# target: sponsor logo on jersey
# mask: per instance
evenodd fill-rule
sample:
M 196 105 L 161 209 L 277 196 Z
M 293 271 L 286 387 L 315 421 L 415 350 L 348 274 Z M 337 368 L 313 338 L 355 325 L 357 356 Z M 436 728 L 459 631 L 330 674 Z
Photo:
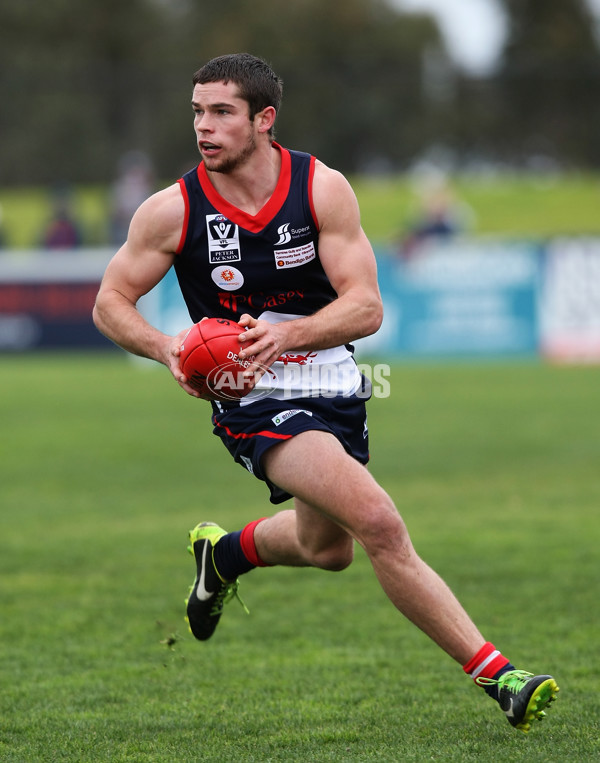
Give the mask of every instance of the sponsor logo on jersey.
M 234 291 L 242 287 L 244 282 L 244 277 L 240 270 L 232 266 L 224 265 L 213 269 L 211 273 L 212 280 L 218 287 L 227 291 Z
M 286 223 L 278 227 L 277 232 L 279 235 L 279 240 L 274 244 L 277 246 L 288 244 L 292 239 L 291 232 L 290 234 L 289 229 L 290 223 Z
M 275 242 L 274 246 L 282 246 L 288 244 L 293 240 L 305 237 L 310 233 L 310 226 L 305 226 L 298 228 L 290 228 L 291 223 L 288 222 L 278 227 L 277 230 L 279 237 L 278 241 Z
M 209 263 L 214 264 L 239 261 L 241 256 L 238 226 L 221 214 L 206 215 L 206 221 L 208 237 Z
M 262 292 L 252 293 L 248 295 L 223 292 L 218 293 L 219 305 L 235 313 L 246 311 L 246 306 L 255 309 L 262 310 L 279 306 L 292 302 L 302 301 L 304 298 L 304 290 L 291 290 L 286 292 L 281 292 L 274 294 L 266 294 Z
M 312 363 L 313 359 L 317 357 L 318 352 L 309 352 L 305 354 L 297 353 L 287 353 L 280 356 L 277 360 L 286 366 L 291 363 L 303 366 L 308 363 Z
M 313 241 L 311 241 L 301 246 L 280 250 L 274 251 L 275 263 L 277 270 L 297 267 L 305 264 L 315 259 L 316 253 Z

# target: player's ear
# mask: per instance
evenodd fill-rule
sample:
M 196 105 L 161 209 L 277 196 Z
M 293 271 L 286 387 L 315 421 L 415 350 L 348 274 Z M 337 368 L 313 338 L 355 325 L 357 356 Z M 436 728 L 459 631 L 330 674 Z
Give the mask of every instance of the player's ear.
M 264 109 L 255 115 L 255 123 L 260 133 L 270 132 L 274 124 L 276 116 L 276 111 L 274 107 L 269 106 Z

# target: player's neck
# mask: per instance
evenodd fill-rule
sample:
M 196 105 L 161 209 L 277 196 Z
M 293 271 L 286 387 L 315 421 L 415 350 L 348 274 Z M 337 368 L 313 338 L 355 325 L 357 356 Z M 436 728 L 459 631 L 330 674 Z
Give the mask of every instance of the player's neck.
M 223 173 L 207 171 L 210 182 L 218 193 L 231 204 L 249 214 L 256 215 L 270 199 L 277 185 L 281 169 L 281 151 L 270 144 L 259 147 L 244 164 L 227 173 Z

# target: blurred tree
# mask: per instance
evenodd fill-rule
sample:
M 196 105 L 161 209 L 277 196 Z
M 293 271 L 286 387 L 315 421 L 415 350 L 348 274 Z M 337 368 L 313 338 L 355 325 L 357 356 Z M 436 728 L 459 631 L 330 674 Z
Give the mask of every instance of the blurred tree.
M 144 140 L 147 120 L 151 118 L 152 108 L 143 90 L 154 65 L 155 39 L 160 39 L 159 16 L 152 3 L 145 0 L 87 0 L 85 4 L 71 0 L 55 0 L 51 3 L 22 0 L 13 4 L 3 3 L 0 21 L 0 90 L 3 106 L 0 117 L 0 182 L 52 182 L 102 178 L 113 172 L 117 155 L 131 145 Z
M 220 0 L 218 7 L 203 0 L 86 0 L 56 0 L 45 5 L 36 0 L 21 0 L 0 9 L 0 92 L 4 106 L 0 112 L 0 183 L 108 180 L 113 177 L 119 156 L 128 149 L 141 149 L 150 155 L 160 175 L 170 177 L 197 162 L 188 103 L 193 72 L 211 56 L 244 50 L 266 58 L 285 81 L 285 97 L 278 125 L 278 136 L 284 144 L 316 153 L 324 160 L 344 171 L 385 166 L 400 167 L 434 139 L 436 110 L 423 81 L 425 53 L 443 48 L 435 22 L 428 16 L 404 16 L 380 0 L 289 0 L 285 5 L 275 0 Z
M 210 35 L 200 35 L 201 44 L 183 44 L 182 50 L 198 50 L 197 63 L 222 53 L 247 50 L 268 60 L 284 81 L 284 100 L 278 122 L 278 137 L 287 145 L 315 153 L 325 161 L 343 170 L 363 169 L 388 163 L 397 167 L 423 149 L 434 130 L 427 118 L 428 103 L 423 94 L 422 73 L 424 51 L 430 46 L 442 47 L 437 26 L 429 16 L 403 16 L 381 0 L 292 0 L 284 5 L 274 0 L 255 0 L 250 10 L 244 0 L 220 0 L 219 13 L 211 16 Z M 202 4 L 189 2 L 186 28 L 193 39 L 206 21 Z
M 600 167 L 600 56 L 587 0 L 502 0 L 511 23 L 505 53 L 497 75 L 486 80 L 459 75 L 446 54 L 435 21 L 427 15 L 404 15 L 383 0 L 253 0 L 220 0 L 218 7 L 203 0 L 55 0 L 51 3 L 29 0 L 0 4 L 0 184 L 112 181 L 120 158 L 128 150 L 142 150 L 150 156 L 160 177 L 171 178 L 197 162 L 189 107 L 192 73 L 213 55 L 246 50 L 267 59 L 285 82 L 285 96 L 278 122 L 278 138 L 286 145 L 313 153 L 344 172 L 402 169 L 439 142 L 463 159 L 479 155 L 513 162 L 544 158 L 568 165 Z
M 557 162 L 562 165 L 600 167 L 600 146 L 597 139 L 600 127 L 600 57 L 593 18 L 586 0 L 503 0 L 509 19 L 509 32 L 497 81 L 497 92 L 504 118 L 500 120 L 492 139 L 504 148 L 504 154 L 526 161 Z

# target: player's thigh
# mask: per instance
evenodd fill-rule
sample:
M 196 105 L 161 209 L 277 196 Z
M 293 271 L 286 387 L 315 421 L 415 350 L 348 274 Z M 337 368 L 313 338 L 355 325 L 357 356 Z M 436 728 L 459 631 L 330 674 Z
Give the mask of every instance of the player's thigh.
M 322 431 L 308 430 L 272 448 L 263 457 L 263 467 L 270 480 L 294 496 L 318 514 L 340 526 L 362 542 L 374 528 L 382 532 L 396 532 L 401 521 L 393 503 L 385 491 L 377 483 L 367 469 L 348 454 L 340 443 L 333 435 Z M 306 517 L 309 522 L 311 515 L 308 511 Z

